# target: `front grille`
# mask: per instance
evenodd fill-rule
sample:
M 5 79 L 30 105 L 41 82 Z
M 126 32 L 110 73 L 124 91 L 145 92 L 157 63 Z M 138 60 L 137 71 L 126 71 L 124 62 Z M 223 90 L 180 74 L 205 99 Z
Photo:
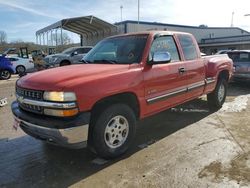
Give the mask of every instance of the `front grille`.
M 43 107 L 31 105 L 29 104 L 23 104 L 19 103 L 19 105 L 23 110 L 39 114 L 42 114 L 43 112 Z
M 43 101 L 43 93 L 42 91 L 32 90 L 25 89 L 18 87 L 16 87 L 16 92 L 18 96 L 23 96 L 21 97 L 32 99 L 41 101 L 42 99 Z
M 43 100 L 43 92 L 41 91 L 25 89 L 24 88 L 16 87 L 16 94 L 20 97 L 21 97 L 34 100 L 41 101 Z M 20 108 L 24 109 L 23 110 L 39 114 L 42 114 L 43 112 L 43 107 L 27 104 L 22 103 L 18 101 Z

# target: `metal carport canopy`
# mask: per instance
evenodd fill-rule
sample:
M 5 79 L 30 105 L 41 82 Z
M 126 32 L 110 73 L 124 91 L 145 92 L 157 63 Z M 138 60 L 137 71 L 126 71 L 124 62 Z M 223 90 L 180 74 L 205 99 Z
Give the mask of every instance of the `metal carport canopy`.
M 100 19 L 94 16 L 86 16 L 82 17 L 79 17 L 64 19 L 57 22 L 37 31 L 35 35 L 39 35 L 42 34 L 51 30 L 60 28 L 76 33 L 80 35 L 84 35 L 87 37 L 91 35 L 92 36 L 96 34 L 98 35 L 101 34 L 103 35 L 111 33 L 117 32 L 117 26 L 114 25 Z

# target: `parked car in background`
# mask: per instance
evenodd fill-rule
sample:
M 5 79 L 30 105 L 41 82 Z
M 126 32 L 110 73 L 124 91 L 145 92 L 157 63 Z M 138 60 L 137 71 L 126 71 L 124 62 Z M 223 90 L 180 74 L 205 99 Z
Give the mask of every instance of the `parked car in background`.
M 242 80 L 240 81 L 250 80 L 250 50 L 233 50 L 235 51 L 231 51 L 227 52 L 228 56 L 233 60 L 234 72 L 233 76 L 233 80 L 238 81 Z
M 4 56 L 0 56 L 0 79 L 2 79 L 6 80 L 10 78 L 12 73 L 13 75 L 15 72 L 15 71 L 9 59 Z
M 81 47 L 72 47 L 65 50 L 61 53 L 50 55 L 49 55 L 44 58 L 45 64 L 45 68 L 51 67 L 66 66 L 64 65 L 78 64 L 83 57 L 85 55 L 93 48 L 90 46 L 83 46 Z
M 15 73 L 19 74 L 21 73 L 25 73 L 25 72 L 34 68 L 34 64 L 32 60 L 32 59 L 25 58 L 15 57 L 7 57 L 10 61 L 15 71 Z

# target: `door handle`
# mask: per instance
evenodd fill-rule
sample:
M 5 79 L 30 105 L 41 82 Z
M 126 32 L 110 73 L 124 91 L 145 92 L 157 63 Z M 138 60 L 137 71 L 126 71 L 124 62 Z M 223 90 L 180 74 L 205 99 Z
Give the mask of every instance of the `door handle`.
M 185 68 L 183 67 L 181 67 L 178 69 L 180 74 L 183 74 L 185 72 Z

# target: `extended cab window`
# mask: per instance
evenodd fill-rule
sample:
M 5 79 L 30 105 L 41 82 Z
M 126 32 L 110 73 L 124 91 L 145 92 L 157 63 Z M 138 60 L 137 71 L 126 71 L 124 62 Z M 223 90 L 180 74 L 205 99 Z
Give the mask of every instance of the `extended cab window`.
M 194 60 L 198 58 L 196 47 L 192 38 L 188 35 L 179 35 L 178 37 L 184 54 L 185 59 L 188 60 Z
M 149 61 L 151 61 L 153 56 L 155 52 L 169 52 L 171 56 L 171 62 L 180 61 L 180 59 L 178 51 L 174 40 L 172 36 L 161 36 L 163 37 L 159 37 L 154 40 L 151 47 L 149 57 Z

